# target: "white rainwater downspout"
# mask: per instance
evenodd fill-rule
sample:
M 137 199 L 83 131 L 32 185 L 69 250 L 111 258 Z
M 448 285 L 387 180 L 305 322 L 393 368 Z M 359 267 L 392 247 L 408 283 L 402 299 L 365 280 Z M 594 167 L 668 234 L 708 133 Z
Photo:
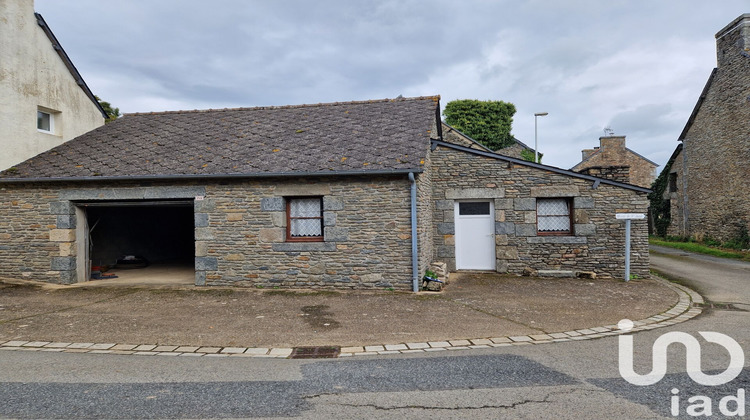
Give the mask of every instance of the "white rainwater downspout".
M 418 253 L 417 234 L 417 200 L 416 181 L 413 172 L 409 172 L 408 177 L 411 184 L 410 186 L 411 200 L 411 228 L 412 250 L 412 291 L 416 293 L 419 289 Z

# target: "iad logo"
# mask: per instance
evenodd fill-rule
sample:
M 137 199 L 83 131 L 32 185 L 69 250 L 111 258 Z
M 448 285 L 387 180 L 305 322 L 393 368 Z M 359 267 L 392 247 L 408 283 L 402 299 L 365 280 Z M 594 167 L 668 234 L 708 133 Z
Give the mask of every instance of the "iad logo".
M 669 345 L 680 342 L 686 349 L 686 372 L 693 381 L 703 386 L 714 386 L 726 384 L 734 379 L 742 372 L 744 365 L 744 352 L 740 345 L 733 339 L 727 335 L 715 332 L 698 332 L 708 342 L 721 345 L 728 351 L 730 358 L 729 365 L 725 371 L 714 375 L 705 374 L 701 369 L 701 346 L 698 340 L 691 335 L 683 332 L 669 332 L 660 336 L 654 343 L 652 349 L 652 368 L 650 373 L 643 375 L 635 373 L 633 365 L 633 337 L 629 335 L 619 335 L 619 371 L 622 378 L 633 385 L 642 386 L 652 385 L 664 378 L 667 370 L 667 350 Z M 739 389 L 736 396 L 730 395 L 721 399 L 719 403 L 719 411 L 726 416 L 745 416 L 745 389 Z M 710 416 L 712 412 L 712 402 L 710 397 L 698 395 L 689 398 L 688 402 L 693 404 L 687 407 L 686 414 L 693 416 Z M 671 414 L 675 416 L 679 415 L 679 390 L 675 387 L 672 391 L 671 404 Z M 622 319 L 618 324 L 619 329 L 626 332 L 631 331 L 634 325 L 629 319 Z M 729 402 L 734 402 L 738 407 L 733 411 L 728 408 Z

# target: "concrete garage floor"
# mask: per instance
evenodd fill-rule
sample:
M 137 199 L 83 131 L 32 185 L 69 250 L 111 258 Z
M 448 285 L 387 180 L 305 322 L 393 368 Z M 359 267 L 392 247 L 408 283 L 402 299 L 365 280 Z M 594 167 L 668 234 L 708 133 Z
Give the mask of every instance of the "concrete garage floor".
M 195 279 L 195 271 L 192 265 L 174 264 L 152 264 L 144 268 L 112 269 L 106 272 L 107 274 L 111 273 L 117 275 L 119 278 L 111 279 L 103 279 L 93 280 L 86 282 L 74 284 L 68 287 L 99 287 L 122 286 L 152 286 L 156 287 L 165 286 L 189 286 L 194 285 Z

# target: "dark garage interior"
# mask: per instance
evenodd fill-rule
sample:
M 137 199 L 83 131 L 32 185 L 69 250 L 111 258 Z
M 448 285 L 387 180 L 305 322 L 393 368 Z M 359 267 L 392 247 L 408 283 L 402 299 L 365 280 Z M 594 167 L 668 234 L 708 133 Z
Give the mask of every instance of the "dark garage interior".
M 90 246 L 90 259 L 93 266 L 107 266 L 115 268 L 134 268 L 123 264 L 124 260 L 133 261 L 134 257 L 147 264 L 133 264 L 134 267 L 158 265 L 169 265 L 185 267 L 194 267 L 194 216 L 192 202 L 140 202 L 84 205 L 89 230 Z

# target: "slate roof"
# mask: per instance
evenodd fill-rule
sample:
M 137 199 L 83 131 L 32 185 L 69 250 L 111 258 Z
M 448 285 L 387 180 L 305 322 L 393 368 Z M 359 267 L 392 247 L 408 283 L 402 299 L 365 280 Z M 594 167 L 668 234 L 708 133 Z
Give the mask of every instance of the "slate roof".
M 194 177 L 308 175 L 422 171 L 431 138 L 438 135 L 430 132 L 439 124 L 439 96 L 308 105 L 130 114 L 85 134 L 0 173 L 0 181 L 24 180 Z

